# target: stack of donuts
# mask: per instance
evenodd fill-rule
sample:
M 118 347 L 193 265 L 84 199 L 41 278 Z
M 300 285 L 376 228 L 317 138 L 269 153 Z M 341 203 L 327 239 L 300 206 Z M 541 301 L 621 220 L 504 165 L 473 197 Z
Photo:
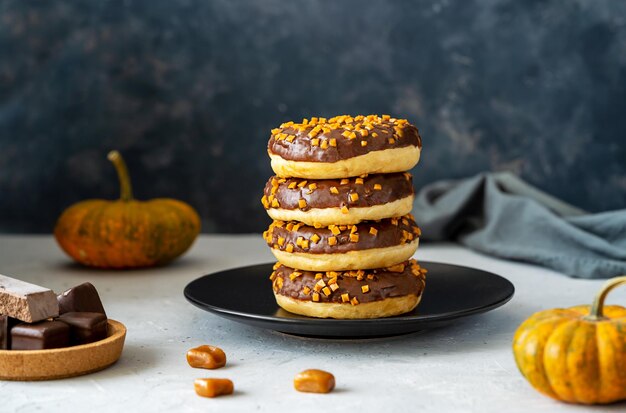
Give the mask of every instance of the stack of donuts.
M 262 203 L 273 222 L 263 236 L 278 261 L 270 276 L 277 305 L 290 312 L 313 317 L 346 319 L 387 317 L 408 312 L 418 306 L 425 284 L 425 271 L 411 258 L 418 246 L 420 230 L 410 213 L 414 198 L 411 174 L 407 172 L 420 161 L 421 141 L 417 128 L 404 119 L 396 119 L 388 115 L 344 116 L 305 119 L 300 123 L 288 122 L 273 130 L 267 147 L 274 173 L 265 186 Z

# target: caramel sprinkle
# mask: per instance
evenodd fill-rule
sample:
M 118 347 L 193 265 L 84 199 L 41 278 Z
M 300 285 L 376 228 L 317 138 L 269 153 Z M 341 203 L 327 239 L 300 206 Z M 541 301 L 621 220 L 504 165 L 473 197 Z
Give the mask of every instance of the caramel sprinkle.
M 387 268 L 388 271 L 395 272 L 403 272 L 405 268 L 404 264 L 398 264 Z

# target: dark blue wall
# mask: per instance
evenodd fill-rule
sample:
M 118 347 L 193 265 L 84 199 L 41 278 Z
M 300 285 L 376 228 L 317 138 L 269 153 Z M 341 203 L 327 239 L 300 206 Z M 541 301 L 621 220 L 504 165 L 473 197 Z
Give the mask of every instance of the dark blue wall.
M 40 1 L 0 1 L 0 232 L 50 231 L 58 214 L 71 203 L 90 197 L 116 197 L 117 180 L 105 157 L 108 150 L 117 147 L 127 158 L 138 197 L 170 196 L 186 200 L 201 212 L 205 232 L 261 231 L 268 221 L 259 202 L 261 189 L 271 170 L 264 150 L 270 128 L 286 120 L 319 115 L 385 113 L 408 118 L 419 127 L 424 139 L 423 161 L 415 171 L 416 186 L 438 179 L 460 177 L 486 170 L 512 170 L 534 184 L 577 205 L 594 211 L 626 207 L 626 2 L 594 0 L 558 1 L 475 0 L 469 1 L 264 1 L 260 0 Z

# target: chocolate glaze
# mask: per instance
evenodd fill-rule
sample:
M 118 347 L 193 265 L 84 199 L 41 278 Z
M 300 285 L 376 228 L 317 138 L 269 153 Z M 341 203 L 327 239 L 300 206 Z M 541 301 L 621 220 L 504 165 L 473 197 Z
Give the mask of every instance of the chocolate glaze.
M 269 179 L 264 190 L 264 197 L 262 202 L 266 210 L 271 208 L 273 199 L 278 201 L 278 208 L 292 210 L 299 209 L 307 211 L 313 208 L 317 209 L 349 207 L 367 207 L 384 204 L 408 197 L 413 195 L 412 176 L 408 173 L 393 173 L 389 174 L 375 174 L 366 176 L 362 178 L 350 178 L 348 184 L 341 184 L 342 179 L 312 180 L 306 180 L 294 178 L 285 179 L 274 176 Z M 355 192 L 359 198 L 354 202 L 348 197 Z M 299 203 L 302 198 L 306 201 L 306 207 L 300 208 Z M 331 187 L 337 188 L 337 194 L 329 192 Z M 314 189 L 308 188 L 310 184 L 314 184 L 318 187 Z M 356 184 L 356 179 L 361 179 L 363 184 Z M 374 185 L 380 185 L 380 190 L 374 189 Z
M 329 272 L 319 273 L 308 271 L 298 270 L 279 264 L 271 276 L 274 292 L 281 295 L 304 301 L 311 301 L 315 290 L 315 284 L 319 282 L 320 277 L 316 279 L 316 274 L 322 274 L 321 278 L 327 286 L 329 281 L 336 276 L 338 288 L 327 296 L 321 289 L 319 293 L 319 302 L 343 303 L 342 294 L 348 293 L 351 300 L 355 296 L 359 303 L 379 301 L 387 298 L 400 297 L 412 294 L 418 295 L 422 293 L 425 286 L 425 270 L 420 267 L 415 260 L 410 260 L 402 264 L 398 264 L 404 268 L 396 268 L 395 272 L 388 269 L 378 269 L 362 271 Z M 290 275 L 295 271 L 302 274 L 291 280 Z M 369 291 L 364 293 L 361 288 L 367 284 Z M 306 294 L 305 287 L 310 290 Z
M 315 162 L 335 162 L 366 154 L 370 152 L 412 146 L 421 147 L 421 138 L 416 127 L 410 124 L 402 125 L 402 137 L 395 133 L 392 121 L 382 121 L 373 125 L 367 137 L 350 139 L 343 136 L 344 129 L 334 129 L 328 132 L 319 134 L 314 138 L 325 139 L 335 138 L 338 146 L 325 148 L 311 145 L 311 138 L 308 134 L 314 127 L 310 126 L 301 131 L 290 126 L 281 129 L 281 133 L 296 136 L 292 142 L 276 139 L 276 135 L 271 136 L 268 143 L 268 153 L 278 155 L 285 160 Z M 361 146 L 361 140 L 367 140 L 367 146 Z M 395 143 L 389 143 L 389 138 L 395 138 Z M 377 133 L 378 137 L 373 137 L 371 133 Z
M 288 245 L 293 245 L 293 252 L 303 252 L 317 254 L 327 254 L 342 253 L 353 251 L 388 247 L 400 245 L 413 241 L 419 237 L 420 230 L 410 214 L 403 217 L 386 219 L 378 221 L 368 221 L 355 225 L 337 226 L 340 231 L 338 235 L 334 235 L 332 231 L 333 226 L 318 228 L 295 222 L 274 221 L 263 236 L 270 247 L 289 252 Z M 359 241 L 351 241 L 350 236 L 355 226 Z M 297 242 L 298 237 L 308 241 L 308 248 Z M 330 245 L 328 241 L 332 237 L 336 237 L 336 245 Z M 320 239 L 316 243 L 311 239 L 315 233 Z M 371 228 L 377 229 L 376 236 L 369 232 Z M 285 239 L 281 246 L 280 239 Z

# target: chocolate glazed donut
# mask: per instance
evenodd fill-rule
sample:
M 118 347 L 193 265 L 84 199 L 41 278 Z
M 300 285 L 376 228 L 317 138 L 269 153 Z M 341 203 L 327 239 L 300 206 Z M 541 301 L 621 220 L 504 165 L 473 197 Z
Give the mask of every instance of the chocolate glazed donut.
M 378 220 L 391 217 L 398 217 L 410 213 L 413 205 L 414 193 L 411 173 L 400 173 L 365 175 L 355 178 L 317 180 L 271 177 L 265 187 L 262 203 L 272 219 L 287 221 L 299 221 L 312 226 L 320 226 L 354 224 L 367 220 Z
M 310 121 L 306 119 L 301 123 L 288 122 L 273 130 L 268 143 L 268 152 L 274 172 L 280 177 L 299 177 L 311 179 L 341 178 L 349 176 L 357 176 L 368 173 L 390 173 L 410 170 L 419 160 L 421 145 L 421 138 L 417 129 L 405 119 L 392 118 L 388 115 L 374 115 L 353 117 L 344 115 L 328 119 L 314 117 Z
M 299 270 L 277 263 L 270 277 L 277 302 L 284 308 L 291 312 L 314 317 L 355 318 L 363 318 L 384 317 L 404 313 L 411 310 L 418 304 L 425 286 L 425 278 L 426 270 L 420 267 L 414 259 L 386 268 L 370 270 L 316 272 Z
M 387 267 L 409 259 L 417 249 L 420 230 L 410 214 L 400 218 L 393 218 L 377 221 L 365 222 L 355 225 L 333 225 L 317 228 L 296 222 L 274 221 L 263 235 L 278 261 L 288 266 L 308 270 L 316 271 L 365 269 Z

